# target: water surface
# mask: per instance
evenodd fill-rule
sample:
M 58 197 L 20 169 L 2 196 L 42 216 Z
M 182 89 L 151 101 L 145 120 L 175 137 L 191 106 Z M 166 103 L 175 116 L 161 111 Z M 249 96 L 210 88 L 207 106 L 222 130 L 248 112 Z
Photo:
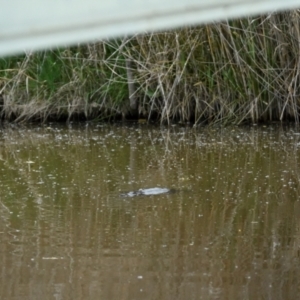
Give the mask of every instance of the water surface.
M 108 125 L 67 127 L 49 125 L 42 127 L 2 128 L 0 135 L 0 299 L 198 299 L 297 299 L 300 291 L 300 240 L 299 163 L 300 131 L 294 127 L 260 127 L 215 129 L 170 127 L 164 128 Z M 122 194 L 144 188 L 169 188 L 177 192 L 150 196 L 122 197 Z

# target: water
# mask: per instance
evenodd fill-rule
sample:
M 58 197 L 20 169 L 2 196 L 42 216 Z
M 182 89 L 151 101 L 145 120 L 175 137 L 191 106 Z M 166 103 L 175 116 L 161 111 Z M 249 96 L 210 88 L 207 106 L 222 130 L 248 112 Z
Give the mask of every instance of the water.
M 265 127 L 213 129 L 170 128 L 111 126 L 107 125 L 67 127 L 51 125 L 43 127 L 0 129 L 0 299 L 211 299 L 298 299 L 300 283 L 300 240 L 299 163 L 300 131 L 294 127 Z M 123 197 L 122 194 L 155 187 L 172 189 L 172 193 Z

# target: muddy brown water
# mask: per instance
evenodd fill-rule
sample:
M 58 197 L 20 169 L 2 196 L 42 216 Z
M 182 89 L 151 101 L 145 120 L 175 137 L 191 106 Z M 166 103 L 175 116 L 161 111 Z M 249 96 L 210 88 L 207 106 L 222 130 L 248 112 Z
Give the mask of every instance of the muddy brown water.
M 144 126 L 68 126 L 48 125 L 43 127 L 23 128 L 1 128 L 0 133 L 0 299 L 203 299 L 298 299 L 300 292 L 300 129 L 295 127 L 257 127 L 216 129 L 171 127 L 159 128 Z M 149 196 L 121 197 L 122 193 L 155 187 L 173 189 L 177 192 Z

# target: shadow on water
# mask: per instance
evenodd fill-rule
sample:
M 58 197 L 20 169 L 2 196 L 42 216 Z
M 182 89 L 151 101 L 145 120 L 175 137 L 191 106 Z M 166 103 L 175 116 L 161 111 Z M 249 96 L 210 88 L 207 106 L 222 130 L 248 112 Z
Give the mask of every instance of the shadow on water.
M 1 254 L 0 299 L 296 299 L 299 292 L 300 271 L 299 262 L 300 245 L 299 158 L 300 136 L 297 128 L 289 127 L 206 129 L 134 127 L 117 126 L 65 127 L 51 125 L 47 127 L 9 129 L 0 130 L 0 250 Z M 134 197 L 119 197 L 122 193 L 155 187 L 172 189 L 177 192 Z

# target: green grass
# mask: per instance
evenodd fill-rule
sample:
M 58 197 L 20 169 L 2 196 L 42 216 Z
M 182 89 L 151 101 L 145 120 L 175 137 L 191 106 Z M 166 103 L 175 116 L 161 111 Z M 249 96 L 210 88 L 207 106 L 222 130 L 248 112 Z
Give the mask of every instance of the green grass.
M 290 12 L 235 20 L 196 27 L 189 27 L 167 32 L 160 32 L 78 46 L 65 49 L 58 49 L 13 57 L 0 59 L 0 90 L 4 100 L 4 107 L 1 113 L 2 119 L 22 121 L 36 120 L 45 121 L 50 118 L 67 120 L 76 116 L 81 116 L 87 119 L 100 118 L 111 119 L 122 116 L 129 116 L 128 70 L 125 62 L 130 62 L 135 88 L 134 96 L 137 100 L 139 116 L 146 118 L 156 117 L 159 122 L 178 122 L 240 124 L 246 122 L 292 121 L 299 122 L 299 86 L 300 64 L 299 57 L 300 47 L 299 12 L 295 10 Z

